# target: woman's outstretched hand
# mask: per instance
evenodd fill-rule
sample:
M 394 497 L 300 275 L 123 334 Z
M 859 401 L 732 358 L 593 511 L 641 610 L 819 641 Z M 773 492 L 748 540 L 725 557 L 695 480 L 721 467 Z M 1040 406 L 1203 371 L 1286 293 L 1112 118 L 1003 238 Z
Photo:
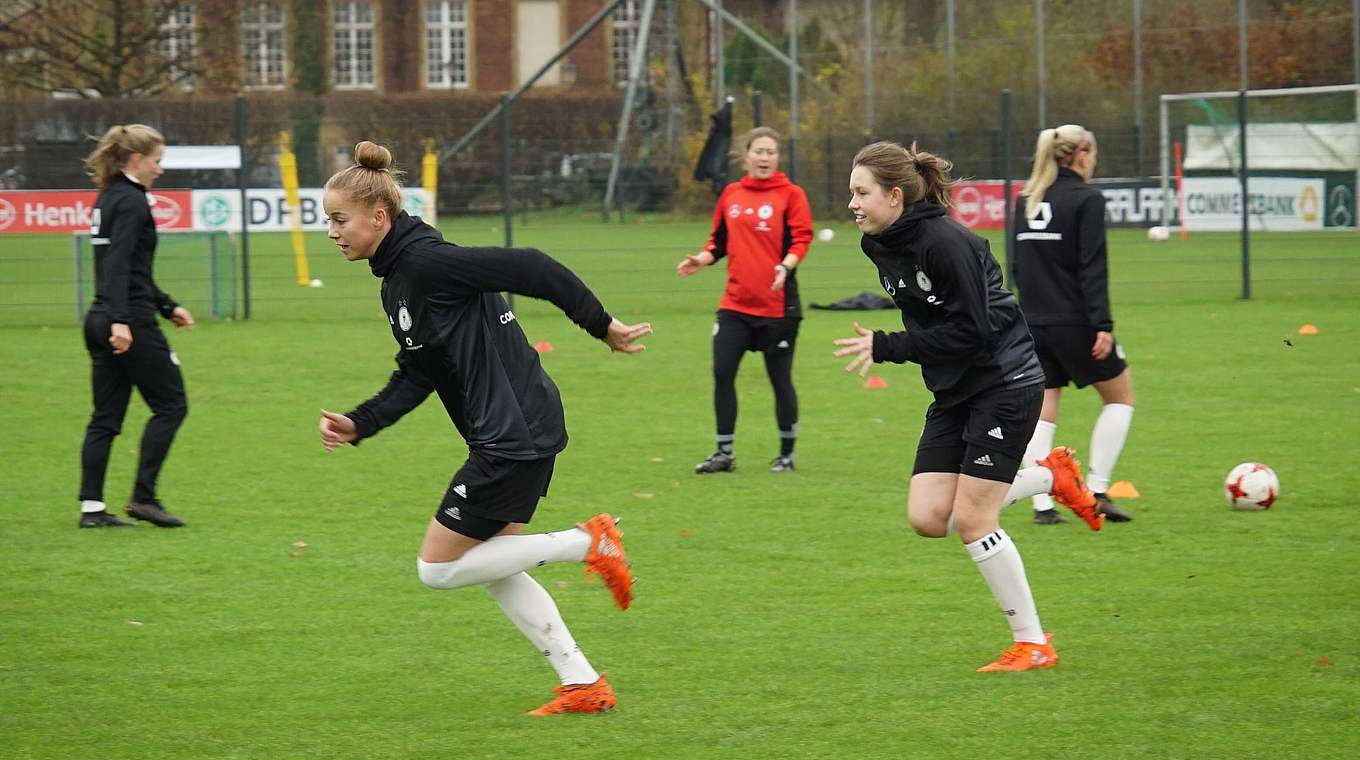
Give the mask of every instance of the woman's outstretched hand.
M 851 338 L 835 339 L 834 344 L 840 347 L 834 354 L 835 357 L 853 356 L 852 361 L 844 367 L 846 372 L 854 372 L 858 370 L 859 376 L 866 376 L 873 363 L 873 332 L 855 322 L 853 328 L 857 336 Z
M 357 429 L 353 420 L 344 415 L 322 410 L 319 428 L 323 446 L 329 452 L 344 444 L 351 443 L 357 439 Z
M 682 278 L 689 276 L 696 273 L 706 266 L 713 264 L 716 260 L 710 252 L 706 251 L 702 251 L 697 254 L 688 255 L 683 258 L 677 266 L 676 271 L 677 277 Z
M 635 344 L 636 340 L 652 332 L 651 324 L 646 322 L 633 325 L 626 325 L 615 318 L 611 323 L 604 341 L 612 351 L 626 353 L 637 353 L 645 350 L 645 346 L 641 344 Z

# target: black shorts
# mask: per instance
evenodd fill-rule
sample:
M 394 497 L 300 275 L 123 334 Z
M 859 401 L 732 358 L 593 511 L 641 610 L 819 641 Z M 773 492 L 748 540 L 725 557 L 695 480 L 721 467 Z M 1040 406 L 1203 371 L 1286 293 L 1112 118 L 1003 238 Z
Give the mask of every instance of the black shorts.
M 734 350 L 767 352 L 776 351 L 793 351 L 798 333 L 801 319 L 791 318 L 762 317 L 725 309 L 717 311 L 713 332 L 714 341 Z
M 1038 384 L 1020 388 L 986 391 L 952 406 L 943 408 L 934 403 L 928 407 L 912 473 L 960 473 L 983 479 L 1009 483 L 1013 480 L 1036 427 L 1042 403 L 1043 389 Z
M 1078 388 L 1115 378 L 1127 368 L 1123 349 L 1116 340 L 1113 350 L 1104 360 L 1097 360 L 1091 357 L 1091 349 L 1095 341 L 1097 330 L 1084 326 L 1056 325 L 1030 326 L 1036 345 L 1036 351 L 1046 376 L 1046 388 L 1063 388 L 1071 382 Z
M 510 523 L 528 523 L 533 516 L 539 499 L 547 496 L 556 457 L 533 460 L 514 460 L 490 456 L 472 449 L 467 460 L 455 474 L 435 514 L 435 519 L 446 528 L 474 539 L 485 540 L 493 536 Z

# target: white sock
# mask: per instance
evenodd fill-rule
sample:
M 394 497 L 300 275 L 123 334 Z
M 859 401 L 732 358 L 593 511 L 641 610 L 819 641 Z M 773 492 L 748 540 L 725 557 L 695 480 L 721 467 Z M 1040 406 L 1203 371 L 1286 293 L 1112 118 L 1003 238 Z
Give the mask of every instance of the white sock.
M 458 559 L 450 562 L 430 563 L 418 558 L 417 567 L 421 581 L 432 588 L 455 588 L 492 582 L 548 563 L 584 560 L 591 542 L 591 535 L 579 528 L 551 533 L 495 536 L 470 549 Z
M 1056 423 L 1040 420 L 1026 450 L 1022 464 L 1025 467 L 1033 466 L 1037 460 L 1045 458 L 1052 451 L 1056 428 Z M 1052 510 L 1056 504 L 1045 488 L 1043 493 L 1035 494 L 1032 499 L 1035 512 Z
M 1016 642 L 1045 643 L 1046 639 L 1043 632 L 1019 552 L 1005 531 L 999 529 L 965 546 L 990 588 L 997 602 L 1006 616 Z
M 106 503 L 102 501 L 90 500 L 81 500 L 81 513 L 94 513 L 106 511 L 107 507 Z
M 1093 428 L 1089 452 L 1090 462 L 1087 484 L 1094 493 L 1105 493 L 1109 486 L 1113 470 L 1124 445 L 1130 427 L 1134 406 L 1117 403 L 1109 403 L 1104 406 Z
M 1053 479 L 1052 471 L 1045 467 L 1037 465 L 1020 469 L 1017 473 L 1003 503 L 1003 507 L 1027 497 L 1036 497 L 1040 494 L 1046 494 L 1052 489 Z
M 496 601 L 504 613 L 530 642 L 546 657 L 558 675 L 561 684 L 590 684 L 598 680 L 599 676 L 578 647 L 562 619 L 555 603 L 546 590 L 526 573 L 521 572 L 483 585 Z

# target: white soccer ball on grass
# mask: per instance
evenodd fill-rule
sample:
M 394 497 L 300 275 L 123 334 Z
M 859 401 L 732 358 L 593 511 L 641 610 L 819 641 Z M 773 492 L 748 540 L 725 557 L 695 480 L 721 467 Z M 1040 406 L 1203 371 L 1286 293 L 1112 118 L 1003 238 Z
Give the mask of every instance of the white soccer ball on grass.
M 817 234 L 818 240 L 825 242 L 831 242 L 834 238 L 834 231 L 829 228 L 822 228 Z
M 1229 503 L 1236 510 L 1264 510 L 1270 508 L 1278 496 L 1280 488 L 1278 477 L 1270 468 L 1263 464 L 1255 462 L 1246 462 L 1238 465 L 1229 473 L 1224 483 L 1225 495 Z

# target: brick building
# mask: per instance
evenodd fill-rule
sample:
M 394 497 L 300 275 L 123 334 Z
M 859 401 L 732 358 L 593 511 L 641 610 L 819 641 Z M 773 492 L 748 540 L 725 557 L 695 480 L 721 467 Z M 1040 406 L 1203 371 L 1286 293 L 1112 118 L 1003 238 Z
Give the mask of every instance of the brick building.
M 568 38 L 606 5 L 605 0 L 186 0 L 167 6 L 146 4 L 143 18 L 123 18 L 124 31 L 131 36 L 154 39 L 155 43 L 136 53 L 133 66 L 161 60 L 167 78 L 179 79 L 174 88 L 205 95 L 296 89 L 306 92 L 361 91 L 388 94 L 434 91 L 500 92 L 517 88 L 561 48 Z M 578 88 L 601 90 L 624 84 L 628 51 L 638 32 L 642 0 L 627 0 L 537 83 L 539 87 L 563 90 Z M 66 26 L 85 20 L 105 28 L 111 21 L 20 3 L 0 6 L 0 22 L 16 16 L 30 30 L 43 24 Z M 96 82 L 83 84 L 65 76 L 53 76 L 50 89 L 119 94 Z M 37 55 L 19 45 L 7 61 L 22 53 L 40 69 L 42 60 L 62 60 L 66 54 L 50 47 Z M 101 14 L 99 3 L 91 3 L 87 13 Z

